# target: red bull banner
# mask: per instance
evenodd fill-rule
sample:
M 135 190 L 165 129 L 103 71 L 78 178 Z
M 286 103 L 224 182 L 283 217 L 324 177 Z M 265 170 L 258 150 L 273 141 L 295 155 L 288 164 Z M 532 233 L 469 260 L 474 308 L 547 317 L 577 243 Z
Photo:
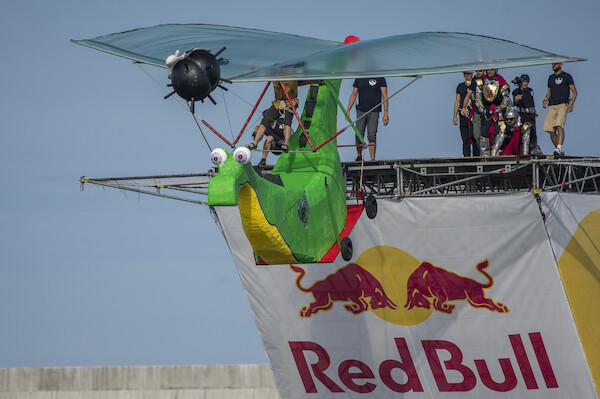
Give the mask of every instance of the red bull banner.
M 379 200 L 377 216 L 372 220 L 362 213 L 350 235 L 354 249 L 352 259 L 344 261 L 340 254 L 334 263 L 257 265 L 236 207 L 215 207 L 215 219 L 231 250 L 272 370 L 281 398 L 484 398 L 597 398 L 598 323 L 586 315 L 585 308 L 597 319 L 600 287 L 598 255 L 600 223 L 595 223 L 600 204 L 598 197 L 588 197 L 587 207 L 559 196 L 520 193 L 511 195 Z M 584 300 L 590 294 L 595 302 Z M 581 209 L 580 215 L 571 208 Z
M 551 243 L 560 274 L 579 334 L 583 348 L 596 388 L 596 392 L 600 397 L 600 306 L 600 238 L 600 198 L 596 195 L 582 195 L 567 193 L 541 193 L 541 199 L 542 209 Z

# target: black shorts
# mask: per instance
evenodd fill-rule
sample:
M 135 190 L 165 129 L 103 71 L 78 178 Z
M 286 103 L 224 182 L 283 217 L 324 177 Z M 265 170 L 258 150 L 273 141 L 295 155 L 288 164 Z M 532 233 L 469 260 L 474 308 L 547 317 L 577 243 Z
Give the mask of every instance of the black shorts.
M 367 114 L 357 109 L 357 116 L 356 127 L 359 132 L 364 139 L 365 131 L 366 129 L 368 133 L 368 141 L 372 143 L 376 143 L 376 136 L 378 128 L 379 112 L 375 112 L 373 111 Z M 355 142 L 359 143 L 360 142 L 357 137 Z
M 270 126 L 272 122 L 278 119 L 281 115 L 278 109 L 272 104 L 269 109 L 263 113 L 263 118 L 260 125 L 266 126 Z M 292 119 L 294 115 L 290 110 L 286 109 L 284 117 L 284 125 L 291 126 Z

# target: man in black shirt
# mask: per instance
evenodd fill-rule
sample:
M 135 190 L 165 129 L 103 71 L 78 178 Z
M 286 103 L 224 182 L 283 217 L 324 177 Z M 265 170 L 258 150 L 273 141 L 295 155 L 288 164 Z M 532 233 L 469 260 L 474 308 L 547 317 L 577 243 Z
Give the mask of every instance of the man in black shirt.
M 465 103 L 465 99 L 472 82 L 472 72 L 466 70 L 463 74 L 465 81 L 460 83 L 457 87 L 453 113 L 453 125 L 459 125 L 462 141 L 462 149 L 464 157 L 471 157 L 471 138 L 472 140 L 471 128 L 468 117 L 471 106 L 471 101 L 469 100 Z M 473 142 L 473 156 L 479 156 L 479 143 Z
M 577 91 L 572 76 L 562 70 L 562 63 L 556 63 L 552 64 L 554 74 L 550 75 L 548 81 L 548 90 L 543 102 L 543 107 L 548 109 L 548 113 L 546 117 L 543 129 L 549 133 L 553 144 L 555 145 L 554 155 L 558 157 L 565 156 L 562 148 L 565 136 L 564 125 L 566 120 L 567 112 L 572 112 L 574 107 L 574 103 L 577 96 Z
M 385 78 L 382 77 L 378 78 L 361 78 L 355 80 L 346 113 L 350 114 L 350 111 L 358 95 L 358 103 L 356 107 L 356 127 L 360 134 L 364 137 L 365 130 L 368 130 L 369 151 L 371 160 L 375 160 L 376 146 L 376 136 L 378 125 L 379 113 L 381 112 L 383 103 L 383 123 L 385 127 L 389 123 L 388 108 L 388 101 L 387 84 Z M 361 144 L 357 138 L 356 142 L 357 146 L 357 161 L 362 161 L 362 151 Z

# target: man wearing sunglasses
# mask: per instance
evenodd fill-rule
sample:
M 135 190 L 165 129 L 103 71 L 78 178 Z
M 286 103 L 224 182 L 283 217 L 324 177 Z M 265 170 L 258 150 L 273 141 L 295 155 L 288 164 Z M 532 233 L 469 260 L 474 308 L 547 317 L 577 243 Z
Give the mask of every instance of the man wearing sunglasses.
M 521 125 L 519 113 L 517 107 L 511 107 L 506 112 L 504 117 L 505 123 L 500 129 L 500 133 L 496 135 L 495 140 L 494 147 L 491 152 L 491 156 L 528 154 L 529 153 L 531 137 L 531 123 L 525 123 Z

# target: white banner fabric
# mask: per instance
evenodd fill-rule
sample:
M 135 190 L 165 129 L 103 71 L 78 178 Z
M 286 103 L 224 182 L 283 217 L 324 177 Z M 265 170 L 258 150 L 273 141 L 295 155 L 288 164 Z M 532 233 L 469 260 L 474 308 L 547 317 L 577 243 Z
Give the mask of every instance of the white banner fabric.
M 600 233 L 600 196 L 592 194 L 554 193 L 542 193 L 540 197 L 548 232 L 555 255 L 558 260 L 558 266 L 576 324 L 587 361 L 589 369 L 595 383 L 597 395 L 600 395 L 600 306 Z
M 378 200 L 378 215 L 370 220 L 364 211 L 350 235 L 355 250 L 351 262 L 345 262 L 340 254 L 334 263 L 286 265 L 256 265 L 250 245 L 243 231 L 237 207 L 215 207 L 215 218 L 231 250 L 282 399 L 293 398 L 482 398 L 597 398 L 539 207 L 533 193 L 502 195 Z

